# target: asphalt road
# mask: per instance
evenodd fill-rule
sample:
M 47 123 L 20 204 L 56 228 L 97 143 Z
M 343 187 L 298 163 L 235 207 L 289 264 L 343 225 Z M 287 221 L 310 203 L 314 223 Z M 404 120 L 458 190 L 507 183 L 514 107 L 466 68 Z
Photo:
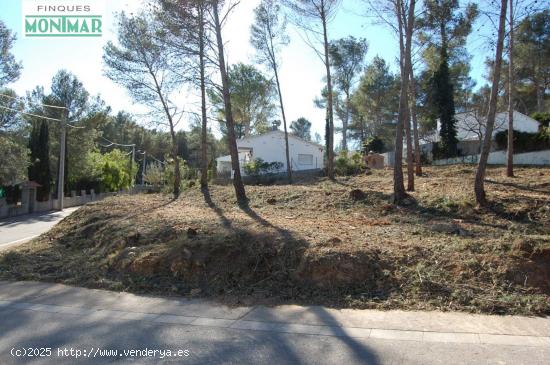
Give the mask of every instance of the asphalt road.
M 161 298 L 68 287 L 63 285 L 26 282 L 0 282 L 0 364 L 107 364 L 116 362 L 144 364 L 417 364 L 547 364 L 550 357 L 550 319 L 475 315 L 461 313 L 337 310 L 321 307 L 284 306 L 280 307 L 230 307 L 200 299 Z
M 44 233 L 50 229 L 62 219 L 78 209 L 78 207 L 73 208 L 68 208 L 61 212 L 57 211 L 26 215 L 2 220 L 0 220 L 0 250 L 19 244 L 23 243 Z

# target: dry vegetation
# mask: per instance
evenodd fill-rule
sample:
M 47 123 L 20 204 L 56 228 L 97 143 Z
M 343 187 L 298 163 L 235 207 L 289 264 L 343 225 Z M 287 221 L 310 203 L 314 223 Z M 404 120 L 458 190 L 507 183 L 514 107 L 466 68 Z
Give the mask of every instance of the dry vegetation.
M 404 208 L 387 204 L 392 187 L 391 170 L 375 171 L 370 175 L 329 182 L 324 179 L 287 186 L 249 186 L 250 209 L 236 207 L 232 186 L 213 186 L 207 194 L 191 188 L 177 202 L 164 195 L 122 196 L 87 205 L 63 221 L 49 233 L 0 257 L 0 278 L 53 281 L 85 286 L 162 294 L 215 296 L 235 304 L 257 302 L 271 303 L 290 302 L 366 308 L 393 308 L 459 310 L 493 313 L 550 314 L 550 168 L 516 168 L 517 178 L 505 178 L 503 168 L 489 168 L 486 186 L 489 197 L 494 203 L 490 210 L 482 210 L 475 207 L 472 197 L 474 166 L 426 168 L 426 176 L 417 179 L 417 191 Z

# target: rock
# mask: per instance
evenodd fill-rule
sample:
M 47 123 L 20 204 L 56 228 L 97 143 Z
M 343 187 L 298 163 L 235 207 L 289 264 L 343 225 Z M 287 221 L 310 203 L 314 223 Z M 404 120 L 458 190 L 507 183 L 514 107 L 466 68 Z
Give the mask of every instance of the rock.
M 431 226 L 430 229 L 434 232 L 450 234 L 459 234 L 461 229 L 458 225 L 454 224 L 442 223 L 436 223 Z
M 327 242 L 327 244 L 336 245 L 338 245 L 342 243 L 342 240 L 341 239 L 337 237 L 334 237 L 330 239 Z
M 266 200 L 267 204 L 273 205 L 277 203 L 277 200 L 274 198 L 269 198 Z
M 367 194 L 361 190 L 359 189 L 354 189 L 349 192 L 349 196 L 351 200 L 355 201 L 355 202 L 364 200 L 367 198 Z
M 187 236 L 190 238 L 194 237 L 198 235 L 198 230 L 194 228 L 190 227 L 187 230 Z

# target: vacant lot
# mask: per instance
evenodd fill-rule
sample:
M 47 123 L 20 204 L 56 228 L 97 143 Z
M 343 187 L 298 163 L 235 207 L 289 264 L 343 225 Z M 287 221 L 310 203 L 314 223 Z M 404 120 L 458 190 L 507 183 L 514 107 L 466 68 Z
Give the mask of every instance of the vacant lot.
M 503 167 L 488 170 L 486 187 L 493 206 L 487 210 L 475 208 L 472 191 L 475 168 L 471 166 L 425 168 L 425 176 L 416 179 L 417 190 L 406 207 L 389 205 L 392 187 L 391 170 L 375 171 L 370 175 L 330 181 L 324 179 L 287 185 L 247 187 L 251 208 L 243 209 L 236 207 L 232 186 L 213 186 L 207 193 L 191 188 L 177 202 L 164 195 L 121 196 L 86 206 L 63 221 L 51 232 L 0 257 L 0 278 L 53 281 L 86 286 L 141 292 L 217 297 L 231 303 L 270 303 L 291 302 L 356 307 L 460 310 L 497 313 L 550 314 L 550 168 L 516 168 L 516 178 L 505 178 Z

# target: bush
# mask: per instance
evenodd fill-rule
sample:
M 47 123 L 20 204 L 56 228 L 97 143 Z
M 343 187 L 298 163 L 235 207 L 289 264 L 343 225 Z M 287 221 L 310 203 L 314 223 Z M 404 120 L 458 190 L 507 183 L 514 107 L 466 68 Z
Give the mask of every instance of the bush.
M 243 165 L 243 168 L 246 174 L 252 176 L 262 175 L 274 173 L 278 173 L 282 168 L 284 164 L 280 162 L 273 162 L 269 163 L 260 158 L 257 158 Z
M 514 152 L 517 153 L 546 150 L 550 148 L 550 132 L 549 128 L 542 128 L 541 132 L 535 133 L 513 131 L 514 137 Z M 501 131 L 496 134 L 495 139 L 498 150 L 506 150 L 507 148 L 508 131 Z
M 381 153 L 385 152 L 385 144 L 383 140 L 377 136 L 369 138 L 363 142 L 363 152 L 366 154 L 370 152 Z
M 531 115 L 532 118 L 536 120 L 540 123 L 541 128 L 548 127 L 550 126 L 550 112 L 536 112 Z
M 342 151 L 336 159 L 335 164 L 335 171 L 337 175 L 344 176 L 348 176 L 360 174 L 361 172 L 365 171 L 366 168 L 363 157 L 359 152 L 355 152 L 350 156 L 347 151 Z

